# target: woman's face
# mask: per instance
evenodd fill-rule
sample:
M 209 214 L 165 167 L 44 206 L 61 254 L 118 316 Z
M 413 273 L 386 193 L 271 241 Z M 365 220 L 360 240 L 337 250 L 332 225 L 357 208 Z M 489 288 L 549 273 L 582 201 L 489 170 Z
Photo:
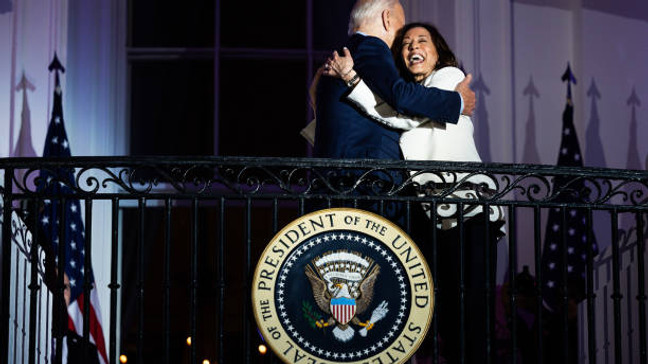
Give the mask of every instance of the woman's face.
M 403 37 L 402 50 L 402 55 L 405 65 L 414 78 L 417 82 L 423 80 L 433 72 L 438 60 L 438 56 L 437 51 L 430 34 L 424 27 L 416 27 L 407 31 Z

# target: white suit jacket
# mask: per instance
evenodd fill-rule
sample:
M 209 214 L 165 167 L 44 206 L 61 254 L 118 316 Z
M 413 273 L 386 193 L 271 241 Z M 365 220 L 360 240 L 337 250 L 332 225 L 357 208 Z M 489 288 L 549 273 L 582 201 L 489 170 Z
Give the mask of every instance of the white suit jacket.
M 482 162 L 474 141 L 474 127 L 470 117 L 461 115 L 457 124 L 439 123 L 427 118 L 412 117 L 399 114 L 390 106 L 373 93 L 364 82 L 360 81 L 354 88 L 347 98 L 356 104 L 368 115 L 375 120 L 392 128 L 404 130 L 400 139 L 400 146 L 405 160 L 424 160 Z M 498 190 L 494 180 L 489 176 L 478 173 L 471 175 L 464 173 L 441 172 L 441 173 L 425 173 L 412 176 L 413 180 L 422 185 L 428 182 L 451 184 L 459 182 L 468 182 L 485 187 L 491 190 Z M 435 71 L 422 82 L 425 87 L 435 87 L 446 90 L 454 90 L 457 84 L 466 77 L 461 70 L 455 67 L 445 67 Z M 457 213 L 457 204 L 444 204 L 438 206 L 437 215 L 442 217 L 440 228 L 450 228 L 456 226 L 456 220 L 453 216 Z M 467 199 L 479 199 L 479 193 L 471 189 L 462 189 L 454 192 L 451 197 L 455 197 Z M 471 217 L 483 211 L 480 206 L 472 206 L 466 205 L 465 218 Z M 490 221 L 496 221 L 503 218 L 503 211 L 499 208 L 491 208 Z
M 438 123 L 426 118 L 411 117 L 399 114 L 372 92 L 364 82 L 360 81 L 347 97 L 360 107 L 364 112 L 377 121 L 396 129 L 406 130 L 402 134 L 400 144 L 405 160 L 433 160 L 481 162 L 473 137 L 474 129 L 472 121 L 469 116 L 461 115 L 457 124 Z M 434 72 L 424 80 L 422 84 L 427 87 L 434 87 L 446 90 L 454 90 L 457 84 L 465 77 L 462 71 L 454 67 L 446 67 Z

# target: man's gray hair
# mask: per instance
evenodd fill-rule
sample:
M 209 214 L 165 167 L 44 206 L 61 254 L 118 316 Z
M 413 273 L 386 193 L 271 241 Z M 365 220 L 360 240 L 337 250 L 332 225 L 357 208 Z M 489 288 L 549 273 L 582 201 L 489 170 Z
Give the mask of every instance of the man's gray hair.
M 373 20 L 379 17 L 384 9 L 392 9 L 397 4 L 399 0 L 357 0 L 351 11 L 349 23 L 349 35 L 353 34 L 354 29 L 358 28 L 359 26 L 367 21 Z

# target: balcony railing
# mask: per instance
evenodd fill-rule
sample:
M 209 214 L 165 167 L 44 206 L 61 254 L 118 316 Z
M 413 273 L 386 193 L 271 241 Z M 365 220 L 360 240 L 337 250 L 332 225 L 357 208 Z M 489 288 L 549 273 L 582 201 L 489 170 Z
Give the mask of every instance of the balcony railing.
M 552 166 L 399 161 L 274 158 L 152 158 L 82 157 L 65 159 L 0 159 L 2 226 L 0 362 L 51 363 L 61 360 L 64 336 L 70 337 L 65 299 L 69 276 L 58 274 L 71 264 L 64 244 L 52 245 L 52 240 L 67 241 L 68 207 L 76 205 L 83 222 L 84 260 L 81 264 L 83 298 L 77 304 L 89 307 L 93 290 L 98 294 L 107 362 L 116 364 L 124 354 L 130 363 L 203 363 L 254 363 L 279 362 L 271 353 L 262 356 L 256 347 L 264 341 L 256 327 L 250 304 L 252 271 L 267 242 L 286 224 L 309 211 L 340 206 L 360 208 L 386 216 L 413 236 L 423 249 L 434 277 L 437 301 L 443 304 L 445 288 L 436 283 L 437 266 L 444 258 L 437 238 L 445 231 L 436 227 L 448 221 L 462 231 L 475 211 L 502 211 L 505 234 L 496 245 L 487 247 L 480 257 L 486 274 L 484 343 L 487 353 L 483 362 L 542 363 L 546 362 L 647 363 L 645 242 L 648 211 L 648 172 L 589 168 L 564 168 Z M 472 348 L 467 345 L 471 302 L 462 277 L 471 264 L 470 247 L 461 232 L 458 236 L 458 311 L 459 341 L 457 357 L 468 363 Z M 91 339 L 90 314 L 86 309 L 79 332 L 80 359 L 87 363 L 96 354 L 96 339 Z M 438 363 L 445 352 L 436 315 L 421 353 Z M 53 234 L 44 227 L 43 215 L 53 203 L 59 230 Z M 574 253 L 571 224 L 576 216 L 585 235 Z M 484 234 L 488 236 L 495 221 L 486 218 Z M 555 250 L 557 259 L 548 264 L 550 250 Z M 572 264 L 576 252 L 582 264 Z M 94 281 L 88 269 L 93 261 Z M 574 268 L 583 270 L 572 279 Z M 554 232 L 557 240 L 547 242 Z

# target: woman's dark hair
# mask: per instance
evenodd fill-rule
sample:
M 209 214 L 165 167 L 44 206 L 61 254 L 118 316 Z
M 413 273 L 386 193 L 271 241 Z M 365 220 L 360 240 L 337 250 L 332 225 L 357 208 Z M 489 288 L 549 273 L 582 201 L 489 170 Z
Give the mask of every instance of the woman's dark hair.
M 425 23 L 411 23 L 404 26 L 398 33 L 394 41 L 392 50 L 395 62 L 402 76 L 410 81 L 412 77 L 406 66 L 402 56 L 403 43 L 404 35 L 411 29 L 419 27 L 426 29 L 429 33 L 438 55 L 438 61 L 434 68 L 435 70 L 449 66 L 458 67 L 458 63 L 454 54 L 443 37 L 435 26 Z

